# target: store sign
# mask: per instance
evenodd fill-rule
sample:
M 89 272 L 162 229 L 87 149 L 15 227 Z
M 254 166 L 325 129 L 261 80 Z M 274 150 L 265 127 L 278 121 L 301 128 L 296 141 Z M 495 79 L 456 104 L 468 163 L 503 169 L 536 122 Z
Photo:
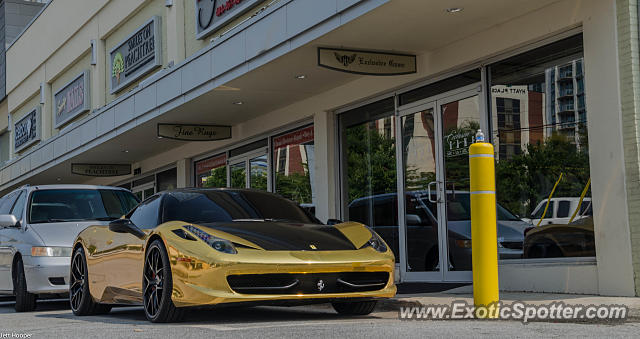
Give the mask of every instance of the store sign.
M 39 141 L 41 137 L 41 111 L 39 106 L 38 106 L 14 124 L 14 150 L 17 152 L 22 150 Z
M 161 24 L 159 15 L 154 17 L 125 39 L 110 51 L 110 94 L 115 93 L 122 89 L 132 82 L 151 71 L 162 64 L 161 59 Z
M 367 75 L 389 76 L 394 75 L 412 74 L 417 72 L 415 55 L 410 55 L 390 53 L 371 52 L 354 50 L 323 48 L 318 48 L 318 65 L 330 69 L 343 72 Z
M 231 126 L 207 125 L 172 124 L 157 124 L 157 135 L 160 137 L 179 140 L 194 141 L 211 141 L 227 139 L 231 138 Z
M 469 154 L 468 152 L 470 145 L 475 142 L 475 132 L 472 130 L 466 129 L 457 129 L 459 130 L 454 130 L 447 134 L 444 139 L 445 141 L 445 156 L 448 158 L 460 156 Z
M 196 172 L 198 175 L 208 173 L 213 169 L 221 167 L 226 165 L 226 153 L 221 155 L 217 156 L 206 159 L 196 162 Z
M 85 112 L 89 111 L 90 107 L 89 80 L 89 71 L 85 70 L 84 72 L 65 85 L 54 94 L 54 111 L 55 127 L 57 128 L 77 116 Z
M 201 39 L 208 35 L 242 15 L 255 6 L 263 0 L 195 0 L 196 30 L 196 38 Z
M 314 126 L 310 126 L 305 128 L 298 130 L 273 138 L 273 146 L 275 150 L 291 145 L 301 145 L 310 142 L 314 141 Z
M 71 164 L 71 172 L 74 174 L 97 177 L 107 177 L 127 175 L 131 174 L 131 164 Z

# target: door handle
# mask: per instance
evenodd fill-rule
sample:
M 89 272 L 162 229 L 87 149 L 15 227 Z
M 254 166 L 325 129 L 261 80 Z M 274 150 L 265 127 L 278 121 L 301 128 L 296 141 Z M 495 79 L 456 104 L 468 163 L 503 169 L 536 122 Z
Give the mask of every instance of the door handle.
M 432 184 L 436 184 L 437 185 L 437 181 L 433 181 L 429 183 L 427 187 L 428 201 L 432 203 L 438 203 L 440 199 L 432 200 L 431 195 L 431 188 Z M 436 195 L 437 197 L 437 193 L 436 191 Z M 436 189 L 438 188 L 436 187 Z

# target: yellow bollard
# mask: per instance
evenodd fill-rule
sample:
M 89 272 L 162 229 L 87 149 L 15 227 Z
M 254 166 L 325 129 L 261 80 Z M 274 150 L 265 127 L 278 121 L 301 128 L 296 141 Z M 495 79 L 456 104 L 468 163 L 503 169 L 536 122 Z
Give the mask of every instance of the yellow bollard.
M 471 145 L 469 151 L 470 173 L 471 232 L 472 240 L 472 266 L 474 303 L 476 307 L 476 317 L 483 318 L 497 318 L 498 313 L 497 309 L 499 298 L 497 236 L 494 157 L 494 149 L 492 144 L 485 142 L 482 133 L 479 129 L 476 138 L 476 142 Z M 479 308 L 485 307 L 489 309 L 480 310 Z

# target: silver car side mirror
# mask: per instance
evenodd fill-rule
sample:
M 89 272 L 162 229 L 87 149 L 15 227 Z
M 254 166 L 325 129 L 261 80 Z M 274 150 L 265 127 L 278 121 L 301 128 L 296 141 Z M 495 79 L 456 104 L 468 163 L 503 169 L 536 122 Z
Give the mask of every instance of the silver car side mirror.
M 16 227 L 18 223 L 18 221 L 14 215 L 10 214 L 4 214 L 0 215 L 0 228 Z

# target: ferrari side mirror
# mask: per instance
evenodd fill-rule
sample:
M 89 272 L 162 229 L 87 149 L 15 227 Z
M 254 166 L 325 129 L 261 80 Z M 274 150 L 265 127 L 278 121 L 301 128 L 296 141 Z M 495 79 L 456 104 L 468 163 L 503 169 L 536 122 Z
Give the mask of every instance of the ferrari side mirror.
M 113 232 L 120 233 L 129 233 L 139 238 L 144 238 L 145 233 L 136 226 L 131 220 L 127 219 L 119 219 L 109 222 L 109 230 Z

